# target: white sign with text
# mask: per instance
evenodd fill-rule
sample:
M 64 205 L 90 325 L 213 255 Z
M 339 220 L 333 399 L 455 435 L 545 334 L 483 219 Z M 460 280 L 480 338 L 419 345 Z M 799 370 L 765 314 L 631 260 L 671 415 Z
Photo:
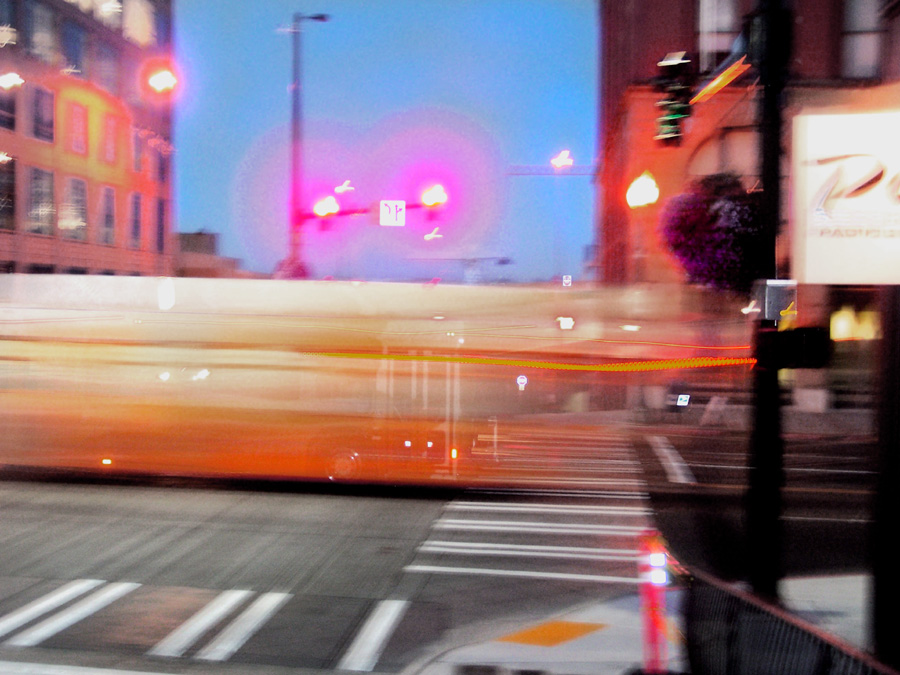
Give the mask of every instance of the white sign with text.
M 900 284 L 900 172 L 900 112 L 881 113 L 800 115 L 794 118 L 793 132 L 792 199 L 792 276 L 802 283 L 823 284 Z

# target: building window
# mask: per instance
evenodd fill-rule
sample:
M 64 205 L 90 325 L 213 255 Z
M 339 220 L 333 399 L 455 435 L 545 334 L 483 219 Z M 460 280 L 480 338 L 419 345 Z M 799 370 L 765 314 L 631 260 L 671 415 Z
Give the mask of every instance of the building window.
M 87 110 L 84 106 L 73 103 L 69 105 L 69 149 L 73 152 L 80 154 L 87 154 Z
M 55 23 L 55 15 L 52 9 L 39 1 L 26 4 L 27 47 L 30 54 L 51 65 L 56 65 L 58 50 Z
M 115 164 L 118 158 L 118 131 L 119 125 L 117 116 L 107 114 L 105 117 L 102 157 L 104 161 L 111 164 Z
M 16 44 L 18 40 L 18 24 L 13 0 L 0 0 L 0 48 Z
M 740 33 L 741 23 L 737 0 L 700 0 L 698 11 L 698 46 L 701 72 L 708 72 L 714 70 L 730 51 L 733 43 Z
M 107 91 L 114 94 L 118 94 L 119 90 L 119 54 L 114 48 L 105 43 L 101 43 L 97 46 L 96 55 L 96 63 L 92 69 L 92 73 L 95 77 L 98 84 Z
M 81 179 L 71 178 L 67 180 L 65 200 L 62 206 L 58 226 L 61 237 L 82 241 L 86 241 L 87 225 L 87 186 L 85 181 Z
M 0 90 L 0 128 L 15 130 L 16 101 L 16 92 L 13 90 L 8 91 Z
M 138 130 L 133 130 L 132 135 L 132 144 L 133 170 L 139 173 L 142 171 L 143 165 L 143 141 Z
M 141 196 L 138 192 L 131 195 L 130 214 L 130 238 L 129 245 L 131 248 L 140 249 L 141 245 Z
M 11 231 L 15 230 L 15 160 L 11 160 L 4 162 L 0 162 L 0 229 Z
M 157 208 L 156 221 L 156 247 L 157 253 L 161 254 L 165 253 L 166 229 L 166 201 L 158 197 L 156 206 Z
M 50 142 L 54 141 L 54 94 L 48 90 L 36 88 L 33 93 L 33 134 L 34 138 Z
M 103 23 L 110 28 L 117 31 L 122 27 L 122 7 L 121 0 L 92 0 L 95 7 L 95 16 Z M 89 0 L 83 0 L 84 3 Z
M 879 26 L 879 0 L 845 0 L 844 7 L 842 46 L 842 77 L 859 79 L 878 78 L 880 71 L 882 36 Z
M 125 38 L 143 47 L 154 45 L 156 41 L 156 25 L 154 7 L 150 0 L 123 0 L 122 14 L 123 28 L 123 34 Z
M 54 187 L 54 177 L 52 172 L 32 167 L 31 172 L 30 191 L 29 220 L 27 231 L 31 233 L 46 235 L 52 235 L 55 212 Z
M 158 151 L 157 156 L 157 181 L 164 184 L 168 179 L 168 156 L 162 151 Z
M 71 21 L 64 21 L 62 28 L 62 48 L 64 60 L 64 66 L 68 69 L 70 73 L 79 77 L 85 77 L 85 55 L 86 33 L 84 28 L 80 25 Z
M 101 195 L 101 217 L 99 239 L 99 243 L 107 245 L 113 245 L 115 240 L 115 192 L 113 188 L 109 187 L 103 187 Z

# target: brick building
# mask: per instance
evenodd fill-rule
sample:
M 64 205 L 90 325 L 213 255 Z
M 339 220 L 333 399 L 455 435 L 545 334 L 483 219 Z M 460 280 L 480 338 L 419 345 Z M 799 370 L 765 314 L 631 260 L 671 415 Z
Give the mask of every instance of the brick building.
M 727 59 L 745 17 L 757 8 L 757 0 L 629 0 L 621 2 L 601 2 L 600 169 L 595 255 L 590 265 L 597 280 L 612 283 L 683 280 L 683 272 L 658 239 L 658 217 L 667 199 L 681 192 L 692 179 L 713 173 L 730 171 L 741 175 L 746 189 L 753 189 L 759 178 L 758 98 L 762 95 L 753 69 L 706 102 L 693 105 L 680 145 L 665 145 L 654 139 L 660 94 L 651 86 L 666 53 L 686 51 L 698 71 L 701 83 Z M 783 215 L 778 244 L 778 266 L 783 275 L 791 274 L 792 119 L 799 114 L 820 111 L 871 112 L 896 108 L 900 98 L 900 3 L 896 0 L 794 0 L 788 4 L 793 12 L 793 42 L 784 107 Z M 624 199 L 630 182 L 648 170 L 659 184 L 660 196 L 656 204 L 631 210 Z
M 150 74 L 171 66 L 171 0 L 0 0 L 0 272 L 141 275 L 171 274 L 173 267 L 171 101 L 167 92 L 157 92 L 146 85 Z

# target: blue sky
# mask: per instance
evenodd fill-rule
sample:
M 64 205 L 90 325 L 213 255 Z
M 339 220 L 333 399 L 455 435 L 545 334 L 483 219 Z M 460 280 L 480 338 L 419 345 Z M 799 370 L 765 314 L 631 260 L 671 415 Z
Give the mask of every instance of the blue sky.
M 445 183 L 450 201 L 433 219 L 421 211 L 409 211 L 405 228 L 380 227 L 370 216 L 335 217 L 325 229 L 312 222 L 304 228 L 303 253 L 315 279 L 327 276 L 376 280 L 462 279 L 464 260 L 486 258 L 475 265 L 484 280 L 534 281 L 566 274 L 582 279 L 584 247 L 593 241 L 594 197 L 591 176 L 510 175 L 515 166 L 550 168 L 549 160 L 566 148 L 580 167 L 595 164 L 597 93 L 597 6 L 593 0 L 298 0 L 183 0 L 175 6 L 176 49 L 184 83 L 176 113 L 176 198 L 178 230 L 219 232 L 221 254 L 242 259 L 244 268 L 270 273 L 288 251 L 288 225 L 292 46 L 288 28 L 294 12 L 330 14 L 328 23 L 303 22 L 304 202 L 308 207 L 348 179 L 355 190 L 334 196 L 347 208 L 365 208 L 387 198 L 418 201 L 421 186 L 434 181 Z M 510 257 L 512 265 L 497 266 L 493 257 Z M 440 237 L 423 238 L 436 229 Z

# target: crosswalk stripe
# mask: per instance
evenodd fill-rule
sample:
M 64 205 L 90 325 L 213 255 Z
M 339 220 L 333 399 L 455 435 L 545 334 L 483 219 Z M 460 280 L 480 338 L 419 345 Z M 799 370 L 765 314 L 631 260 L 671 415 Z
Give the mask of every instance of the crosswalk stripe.
M 405 572 L 443 574 L 458 574 L 529 578 L 610 583 L 636 584 L 641 581 L 636 577 L 623 577 L 570 573 L 544 572 L 520 570 L 510 570 L 483 568 L 466 568 L 420 565 L 409 565 L 404 568 Z
M 338 664 L 337 670 L 345 670 L 369 672 L 374 668 L 388 639 L 403 616 L 409 603 L 407 600 L 394 599 L 381 601 L 368 618 L 351 645 Z
M 532 545 L 492 544 L 476 542 L 459 542 L 427 541 L 418 548 L 423 553 L 464 554 L 471 555 L 543 558 L 574 559 L 614 562 L 618 561 L 633 562 L 639 559 L 638 550 L 612 549 L 595 549 L 587 547 L 561 547 Z
M 221 593 L 184 623 L 172 632 L 149 651 L 147 655 L 163 657 L 180 657 L 208 630 L 231 612 L 231 611 L 253 593 L 248 590 L 229 590 Z
M 586 514 L 593 515 L 615 515 L 640 516 L 652 514 L 652 510 L 642 507 L 616 507 L 585 505 L 571 505 L 508 503 L 460 502 L 453 502 L 445 506 L 445 510 L 464 511 L 489 511 L 527 513 L 548 513 L 572 515 Z
M 551 497 L 574 497 L 584 499 L 613 499 L 636 500 L 645 500 L 649 498 L 648 494 L 643 492 L 580 490 L 538 490 L 510 488 L 472 488 L 468 494 L 487 495 L 507 495 Z
M 215 661 L 223 661 L 229 658 L 292 596 L 288 593 L 271 592 L 260 595 L 253 603 L 219 634 L 216 638 L 197 654 L 196 658 L 200 660 Z
M 73 581 L 38 599 L 0 618 L 0 637 L 4 636 L 37 618 L 104 583 L 102 580 L 88 579 L 82 579 Z
M 637 536 L 647 527 L 625 526 L 618 525 L 558 523 L 506 521 L 485 521 L 454 519 L 440 519 L 433 524 L 433 529 L 480 531 L 515 532 L 566 534 L 615 534 L 629 536 Z
M 139 583 L 122 582 L 110 584 L 97 591 L 73 605 L 3 643 L 4 645 L 14 647 L 26 647 L 35 646 L 96 612 L 139 587 Z

